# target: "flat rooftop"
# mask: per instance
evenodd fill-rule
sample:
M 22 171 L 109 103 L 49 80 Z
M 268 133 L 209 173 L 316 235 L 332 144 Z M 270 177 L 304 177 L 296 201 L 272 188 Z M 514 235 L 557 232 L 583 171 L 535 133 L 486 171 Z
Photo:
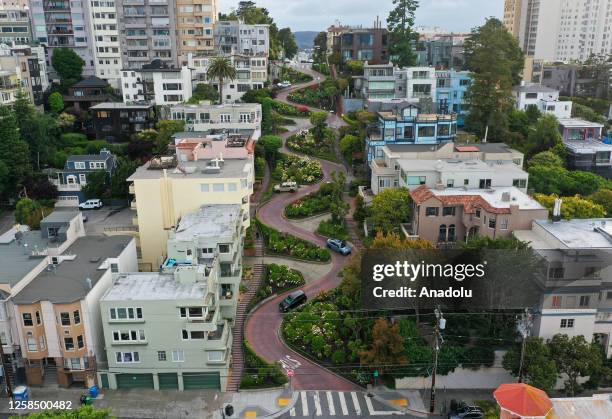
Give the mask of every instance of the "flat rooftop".
M 612 151 L 612 144 L 607 144 L 601 141 L 589 139 L 584 140 L 563 140 L 564 145 L 570 149 L 574 152 L 578 154 L 593 154 L 599 151 Z
M 537 230 L 522 230 L 514 233 L 521 240 L 531 242 L 533 247 L 539 249 L 555 248 L 580 249 L 612 249 L 612 218 L 602 218 L 600 219 L 581 219 L 563 220 L 556 222 L 549 220 L 535 220 L 533 223 L 541 228 L 557 242 L 554 246 L 550 246 L 550 240 L 546 240 Z
M 462 153 L 462 148 L 469 148 L 467 151 L 470 149 L 476 149 L 481 152 L 488 153 L 520 153 L 511 147 L 504 143 L 494 143 L 490 142 L 482 143 L 463 143 L 455 142 L 455 150 Z
M 42 262 L 45 256 L 43 255 L 38 256 L 32 254 L 37 251 L 44 252 L 48 247 L 57 248 L 61 243 L 52 243 L 48 240 L 43 238 L 39 230 L 33 231 L 21 231 L 18 235 L 22 236 L 19 240 L 14 235 L 19 232 L 15 229 L 12 229 L 1 236 L 0 245 L 0 283 L 9 284 L 11 287 L 18 283 L 26 275 Z
M 553 93 L 558 93 L 558 90 L 539 84 L 528 84 L 517 86 L 514 87 L 513 90 L 519 92 L 530 92 Z
M 171 111 L 180 110 L 190 111 L 191 110 L 197 111 L 198 110 L 226 110 L 235 109 L 240 110 L 249 109 L 247 110 L 256 109 L 261 109 L 261 105 L 258 103 L 238 103 L 212 104 L 209 102 L 203 101 L 202 103 L 194 104 L 179 104 L 171 106 Z
M 516 187 L 497 187 L 485 190 L 481 189 L 471 190 L 465 190 L 462 188 L 446 188 L 442 190 L 431 189 L 434 195 L 443 197 L 446 196 L 478 196 L 482 198 L 493 207 L 498 208 L 508 208 L 512 205 L 517 205 L 521 209 L 545 209 L 543 206 Z M 506 192 L 510 195 L 510 200 L 507 201 L 502 198 Z
M 119 109 L 149 109 L 154 107 L 154 105 L 150 104 L 125 103 L 121 102 L 105 102 L 90 107 L 90 109 L 96 110 Z
M 68 223 L 74 219 L 79 213 L 79 210 L 69 209 L 56 209 L 50 214 L 41 220 L 41 223 L 49 222 L 58 223 Z
M 558 120 L 559 124 L 565 128 L 602 128 L 605 127 L 601 124 L 584 120 L 579 118 L 562 118 Z
M 17 304 L 30 304 L 42 301 L 49 301 L 53 303 L 69 303 L 81 300 L 91 291 L 87 279 L 88 277 L 93 288 L 102 276 L 110 266 L 105 263 L 105 259 L 118 257 L 133 239 L 131 236 L 88 236 L 79 238 L 61 255 L 65 257 L 53 270 L 50 265 L 19 292 L 13 296 L 13 301 Z
M 212 205 L 203 205 L 197 212 L 189 213 L 182 217 L 175 231 L 175 239 L 182 241 L 188 241 L 195 237 L 202 236 L 214 237 L 219 236 L 232 235 L 236 224 L 240 219 L 241 206 L 237 204 L 216 204 Z
M 156 300 L 183 300 L 188 299 L 199 300 L 203 300 L 207 293 L 207 287 L 205 282 L 183 283 L 176 280 L 173 274 L 169 274 L 153 272 L 149 273 L 132 273 L 119 275 L 110 289 L 102 296 L 101 301 L 133 301 Z
M 425 171 L 448 172 L 491 172 L 506 173 L 510 172 L 518 174 L 527 174 L 520 168 L 512 163 L 489 163 L 476 159 L 461 160 L 457 159 L 440 159 L 436 160 L 406 159 L 398 159 L 397 163 L 404 171 Z
M 231 159 L 225 160 L 222 168 L 217 172 L 202 172 L 209 164 L 210 160 L 204 160 L 181 162 L 180 165 L 183 170 L 176 168 L 165 169 L 169 178 L 215 179 L 234 178 L 239 178 L 246 177 L 251 169 L 251 159 L 246 158 L 244 159 Z M 160 179 L 165 175 L 163 170 L 148 169 L 151 163 L 150 161 L 140 167 L 126 180 L 131 181 L 143 179 Z

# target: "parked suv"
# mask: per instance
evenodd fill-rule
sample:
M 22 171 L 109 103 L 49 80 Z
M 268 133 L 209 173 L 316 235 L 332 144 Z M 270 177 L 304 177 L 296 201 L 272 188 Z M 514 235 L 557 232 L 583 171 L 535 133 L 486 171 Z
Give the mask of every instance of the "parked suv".
M 458 403 L 453 399 L 451 402 L 451 411 L 448 416 L 449 419 L 480 419 L 484 418 L 484 412 L 482 408 L 478 406 L 469 405 L 462 401 Z
M 279 305 L 279 310 L 282 312 L 287 312 L 297 307 L 303 303 L 307 301 L 307 297 L 303 290 L 299 290 L 293 292 L 286 297 Z
M 292 181 L 288 181 L 280 184 L 275 185 L 274 188 L 274 192 L 293 192 L 297 191 L 298 187 L 297 183 Z
M 90 199 L 86 201 L 80 204 L 79 203 L 79 208 L 82 209 L 99 209 L 103 207 L 103 202 L 99 199 Z
M 331 238 L 327 240 L 327 247 L 334 251 L 339 253 L 345 256 L 351 253 L 352 252 L 352 248 L 351 247 L 346 241 L 338 239 Z

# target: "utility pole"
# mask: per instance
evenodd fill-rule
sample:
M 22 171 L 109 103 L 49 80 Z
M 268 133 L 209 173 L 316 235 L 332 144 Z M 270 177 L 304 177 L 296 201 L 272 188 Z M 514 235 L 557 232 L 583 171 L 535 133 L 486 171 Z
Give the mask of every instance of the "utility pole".
M 524 361 L 525 355 L 527 338 L 529 337 L 532 325 L 532 315 L 527 307 L 518 319 L 517 316 L 517 331 L 521 334 L 522 338 L 521 354 L 519 367 L 518 382 L 522 384 L 523 378 Z
M 6 382 L 8 396 L 11 400 L 13 397 L 13 392 L 12 387 L 8 373 L 8 370 L 5 364 L 4 357 L 4 352 L 3 345 L 0 341 L 0 360 L 3 372 L 4 378 Z M 8 339 L 7 337 L 7 341 L 8 343 Z
M 443 315 L 439 307 L 434 310 L 436 320 L 434 332 L 434 364 L 432 374 L 431 394 L 430 399 L 430 413 L 434 413 L 435 407 L 435 385 L 437 369 L 438 360 L 438 356 L 440 349 L 440 347 L 443 342 L 441 331 L 445 329 L 445 325 L 446 321 L 443 317 Z

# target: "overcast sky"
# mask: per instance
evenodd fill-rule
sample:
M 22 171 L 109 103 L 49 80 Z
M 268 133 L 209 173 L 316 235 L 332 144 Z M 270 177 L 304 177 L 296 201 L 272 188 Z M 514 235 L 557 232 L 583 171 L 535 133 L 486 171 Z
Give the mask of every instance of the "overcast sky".
M 338 18 L 343 24 L 371 26 L 377 14 L 384 23 L 392 5 L 392 0 L 254 0 L 258 6 L 267 7 L 279 28 L 288 26 L 294 31 L 312 30 L 317 31 L 324 30 Z M 416 14 L 417 18 L 417 25 L 430 26 L 438 26 L 445 29 L 458 32 L 467 31 L 474 27 L 483 24 L 486 17 L 492 16 L 501 17 L 503 13 L 503 0 L 422 0 Z M 233 7 L 237 7 L 239 0 L 218 0 L 221 12 L 228 12 Z

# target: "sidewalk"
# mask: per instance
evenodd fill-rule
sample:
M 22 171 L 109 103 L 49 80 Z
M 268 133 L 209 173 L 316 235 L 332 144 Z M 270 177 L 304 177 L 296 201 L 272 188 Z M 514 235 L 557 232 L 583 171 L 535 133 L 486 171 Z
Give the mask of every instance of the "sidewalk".
M 370 392 L 375 395 L 375 399 L 389 407 L 397 409 L 417 417 L 429 417 L 427 410 L 420 392 L 415 390 L 393 390 L 382 386 L 374 388 Z
M 285 387 L 284 389 L 244 391 L 230 395 L 231 399 L 230 403 L 235 411 L 231 418 L 275 418 L 285 413 L 295 405 L 298 396 L 298 392 L 292 392 Z M 223 419 L 221 409 L 213 414 L 213 419 Z

